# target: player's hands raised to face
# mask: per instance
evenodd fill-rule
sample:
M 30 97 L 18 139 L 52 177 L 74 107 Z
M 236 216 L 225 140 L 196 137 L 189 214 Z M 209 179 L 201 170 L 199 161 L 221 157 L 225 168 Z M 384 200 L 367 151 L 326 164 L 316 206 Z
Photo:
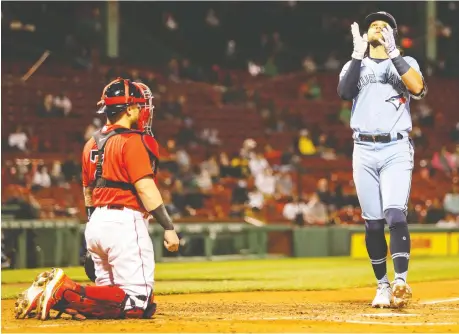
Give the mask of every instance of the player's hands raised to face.
M 164 237 L 164 245 L 168 251 L 173 252 L 174 252 L 178 251 L 180 242 L 177 234 L 175 230 L 165 230 Z
M 385 26 L 381 31 L 381 33 L 383 37 L 383 39 L 379 38 L 378 40 L 384 47 L 388 56 L 392 59 L 400 55 L 400 51 L 397 48 L 397 47 L 392 27 L 388 26 Z
M 353 51 L 352 58 L 362 60 L 367 49 L 368 45 L 368 38 L 366 32 L 362 37 L 360 34 L 359 26 L 355 21 L 351 26 L 351 33 L 352 31 L 354 49 Z

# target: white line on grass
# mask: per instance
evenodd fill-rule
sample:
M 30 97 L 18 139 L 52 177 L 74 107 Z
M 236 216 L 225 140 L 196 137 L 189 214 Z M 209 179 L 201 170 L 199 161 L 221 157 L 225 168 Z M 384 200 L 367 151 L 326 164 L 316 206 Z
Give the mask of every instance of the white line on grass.
M 452 302 L 459 301 L 459 298 L 447 298 L 449 299 L 435 300 L 430 301 L 422 302 L 419 304 L 428 305 L 439 304 L 443 303 L 447 303 Z

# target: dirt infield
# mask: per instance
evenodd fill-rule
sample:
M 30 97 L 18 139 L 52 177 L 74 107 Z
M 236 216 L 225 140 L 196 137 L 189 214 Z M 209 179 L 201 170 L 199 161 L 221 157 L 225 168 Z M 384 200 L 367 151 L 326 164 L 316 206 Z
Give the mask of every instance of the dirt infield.
M 158 296 L 158 311 L 153 320 L 108 320 L 104 321 L 88 320 L 80 322 L 67 319 L 51 320 L 41 322 L 34 319 L 16 320 L 13 315 L 14 300 L 2 300 L 2 332 L 182 332 L 358 332 L 362 333 L 377 332 L 459 332 L 459 280 L 412 284 L 414 299 L 412 305 L 402 310 L 374 310 L 369 305 L 375 290 L 370 288 L 329 291 L 275 292 L 226 293 Z

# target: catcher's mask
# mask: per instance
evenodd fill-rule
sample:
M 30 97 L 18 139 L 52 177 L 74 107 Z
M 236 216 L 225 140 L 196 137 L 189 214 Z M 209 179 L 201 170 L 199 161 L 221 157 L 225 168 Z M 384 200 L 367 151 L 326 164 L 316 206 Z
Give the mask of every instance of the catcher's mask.
M 108 116 L 112 116 L 118 113 L 124 112 L 128 106 L 137 104 L 139 106 L 140 110 L 139 118 L 137 124 L 137 129 L 148 134 L 152 135 L 151 130 L 154 108 L 152 102 L 153 97 L 151 91 L 145 84 L 133 82 L 127 79 L 118 78 L 111 82 L 104 88 L 101 98 L 102 99 L 98 102 L 99 110 L 96 112 L 100 114 L 104 113 Z

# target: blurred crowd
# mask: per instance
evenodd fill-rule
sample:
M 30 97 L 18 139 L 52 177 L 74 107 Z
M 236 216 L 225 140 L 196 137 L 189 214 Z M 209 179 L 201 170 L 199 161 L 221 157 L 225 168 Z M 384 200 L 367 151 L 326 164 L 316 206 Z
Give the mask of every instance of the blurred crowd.
M 249 69 L 252 74 L 262 73 L 271 76 L 298 70 L 302 67 L 308 71 L 335 70 L 347 61 L 352 51 L 352 39 L 350 33 L 350 24 L 355 21 L 361 23 L 367 14 L 375 11 L 384 10 L 393 14 L 397 19 L 401 46 L 417 59 L 428 74 L 459 75 L 459 62 L 456 57 L 459 47 L 458 5 L 455 1 L 436 2 L 437 21 L 433 22 L 438 42 L 438 60 L 433 62 L 423 56 L 426 47 L 425 14 L 425 4 L 421 2 L 399 2 L 385 3 L 383 9 L 378 3 L 314 3 L 293 1 L 262 3 L 253 2 L 222 2 L 218 3 L 200 2 L 184 3 L 150 2 L 138 3 L 120 2 L 120 44 L 126 46 L 121 57 L 132 63 L 147 62 L 151 65 L 164 68 L 169 61 L 169 70 L 176 71 L 178 66 L 170 63 L 172 58 L 185 69 L 181 75 L 193 80 L 208 80 L 213 65 L 231 69 Z M 25 11 L 21 5 L 12 2 L 2 5 L 2 25 L 6 32 L 13 30 L 22 34 L 5 34 L 4 45 L 15 44 L 15 48 L 7 48 L 4 57 L 17 57 L 19 51 L 22 55 L 37 56 L 29 49 L 47 49 L 71 61 L 74 67 L 91 69 L 94 55 L 102 52 L 106 7 L 100 3 L 28 3 L 29 10 Z M 142 53 L 134 51 L 137 41 L 132 35 L 142 39 Z
M 251 2 L 185 3 L 178 6 L 164 2 L 140 3 L 121 2 L 122 21 L 120 43 L 130 48 L 131 28 L 144 40 L 142 55 L 123 54 L 124 59 L 137 64 L 143 61 L 134 57 L 146 56 L 150 62 L 152 70 L 148 72 L 132 71 L 124 73 L 124 66 L 113 65 L 105 74 L 105 82 L 119 76 L 146 83 L 152 90 L 157 108 L 156 119 L 173 121 L 180 127 L 175 137 L 166 139 L 161 156 L 161 189 L 166 206 L 173 217 L 241 218 L 249 215 L 262 219 L 261 213 L 268 208 L 280 213 L 278 218 L 301 224 L 345 224 L 362 223 L 355 192 L 342 190 L 355 187 L 334 174 L 319 180 L 315 192 L 303 192 L 297 179 L 309 172 L 300 170 L 300 161 L 312 156 L 332 161 L 352 153 L 352 141 L 340 142 L 332 131 L 310 126 L 297 107 L 278 107 L 272 99 L 264 97 L 256 86 L 244 86 L 233 70 L 243 70 L 253 76 L 277 77 L 287 72 L 300 71 L 308 75 L 292 94 L 292 99 L 312 101 L 325 100 L 323 89 L 316 75 L 323 71 L 337 72 L 350 57 L 352 45 L 349 27 L 354 20 L 360 20 L 369 12 L 381 9 L 372 3 L 314 3 L 287 1 L 260 4 Z M 92 68 L 95 57 L 100 51 L 105 12 L 97 4 L 31 3 L 34 10 L 25 11 L 16 3 L 2 4 L 2 28 L 20 33 L 24 36 L 5 34 L 5 59 L 25 54 L 37 58 L 30 50 L 35 46 L 45 47 L 56 53 L 59 60 L 70 61 L 72 65 L 83 70 Z M 245 106 L 255 110 L 261 117 L 266 135 L 291 131 L 297 135 L 282 153 L 268 145 L 262 147 L 249 137 L 238 152 L 227 152 L 221 149 L 224 143 L 217 128 L 196 128 L 193 114 L 188 113 L 190 103 L 185 95 L 170 92 L 165 82 L 182 83 L 190 81 L 206 81 L 219 89 L 210 97 L 217 106 Z M 2 204 L 23 206 L 27 218 L 77 215 L 77 205 L 57 205 L 45 211 L 37 198 L 51 188 L 69 189 L 80 180 L 80 153 L 47 165 L 41 160 L 21 159 L 2 161 L 2 181 L 11 186 L 2 198 Z M 420 61 L 427 74 L 458 74 L 458 36 L 457 4 L 453 2 L 438 2 L 437 34 L 439 61 L 432 63 L 422 57 L 425 41 L 424 23 L 410 13 L 422 3 L 387 3 L 385 10 L 393 13 L 398 20 L 402 46 Z M 422 204 L 409 205 L 410 222 L 437 224 L 457 224 L 459 201 L 457 185 L 457 173 L 459 165 L 459 145 L 454 152 L 442 148 L 420 163 L 422 179 L 429 181 L 437 172 L 450 177 L 454 185 L 444 198 L 433 198 Z M 51 143 L 38 137 L 33 128 L 18 124 L 2 144 L 3 151 L 25 153 L 52 152 Z M 41 118 L 77 117 L 70 98 L 65 91 L 50 94 L 44 86 L 37 94 L 41 102 L 36 106 L 36 115 Z M 413 137 L 416 147 L 429 147 L 429 137 L 426 132 L 436 124 L 435 109 L 424 100 L 413 106 Z M 351 115 L 351 103 L 343 102 L 327 121 L 348 125 Z M 77 143 L 85 143 L 103 124 L 100 118 L 95 118 L 74 138 Z M 216 188 L 229 186 L 232 193 L 225 208 L 220 204 L 209 207 Z M 449 135 L 452 142 L 459 144 L 459 122 Z M 202 161 L 193 161 L 193 153 L 199 149 L 207 153 Z M 148 52 L 153 45 L 155 54 Z

